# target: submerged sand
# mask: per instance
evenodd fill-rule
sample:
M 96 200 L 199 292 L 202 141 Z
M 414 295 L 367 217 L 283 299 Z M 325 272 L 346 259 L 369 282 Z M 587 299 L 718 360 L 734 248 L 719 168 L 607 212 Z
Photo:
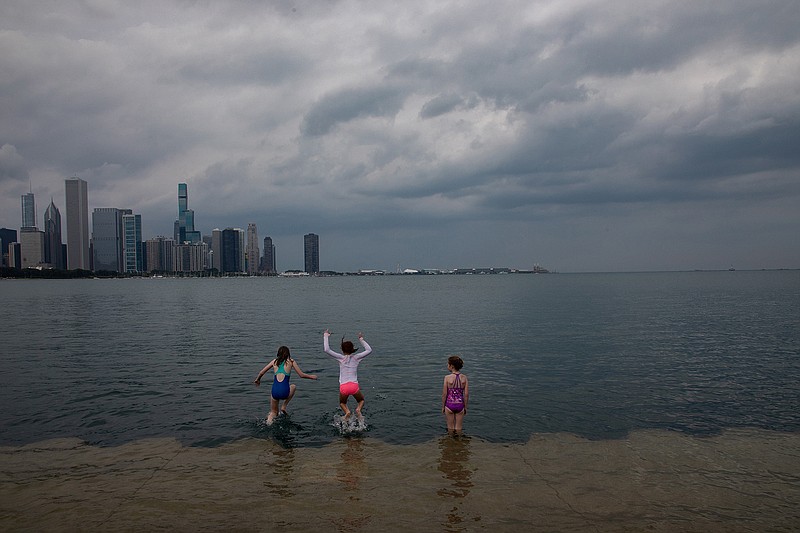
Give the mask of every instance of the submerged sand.
M 262 531 L 478 531 L 795 531 L 800 529 L 800 435 L 736 429 L 713 437 L 702 438 L 664 431 L 637 432 L 622 440 L 591 441 L 567 434 L 536 435 L 525 444 L 492 444 L 474 438 L 444 438 L 420 445 L 392 445 L 367 438 L 343 438 L 325 447 L 286 449 L 268 440 L 249 439 L 214 448 L 183 447 L 178 441 L 164 439 L 140 441 L 116 447 L 94 447 L 75 440 L 55 440 L 25 446 L 0 448 L 0 531 L 187 531 L 210 530 Z

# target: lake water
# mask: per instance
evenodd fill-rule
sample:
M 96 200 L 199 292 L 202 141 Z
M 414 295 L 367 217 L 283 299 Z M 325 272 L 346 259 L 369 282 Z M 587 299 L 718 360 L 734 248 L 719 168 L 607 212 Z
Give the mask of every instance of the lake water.
M 147 437 L 172 437 L 189 446 L 215 446 L 248 437 L 273 440 L 285 447 L 321 446 L 342 438 L 334 423 L 337 413 L 338 365 L 322 352 L 322 331 L 329 327 L 336 342 L 343 335 L 353 340 L 361 330 L 375 351 L 359 367 L 359 380 L 366 397 L 366 437 L 394 445 L 429 442 L 445 432 L 439 397 L 448 354 L 461 354 L 472 393 L 464 433 L 488 442 L 518 443 L 539 434 L 570 433 L 593 440 L 621 438 L 636 430 L 671 430 L 690 435 L 713 435 L 730 428 L 753 428 L 786 432 L 800 432 L 800 271 L 670 273 L 272 278 L 77 280 L 1 280 L 3 315 L 0 385 L 0 445 L 20 445 L 58 437 L 70 437 L 102 446 L 123 444 Z M 288 417 L 266 428 L 271 374 L 258 389 L 252 379 L 285 343 L 305 372 L 319 374 L 318 382 L 291 377 L 299 387 Z

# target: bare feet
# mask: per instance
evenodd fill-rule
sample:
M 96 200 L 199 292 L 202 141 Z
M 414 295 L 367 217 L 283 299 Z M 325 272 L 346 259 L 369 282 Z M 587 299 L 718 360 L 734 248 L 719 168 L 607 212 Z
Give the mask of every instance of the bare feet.
M 266 419 L 266 423 L 268 426 L 272 425 L 272 424 L 274 421 L 275 414 L 271 412 L 270 413 Z

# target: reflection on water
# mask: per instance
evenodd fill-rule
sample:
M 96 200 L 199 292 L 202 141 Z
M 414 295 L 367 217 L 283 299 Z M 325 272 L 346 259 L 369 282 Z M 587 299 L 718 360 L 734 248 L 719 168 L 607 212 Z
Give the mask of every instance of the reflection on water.
M 342 483 L 343 490 L 349 493 L 349 499 L 353 501 L 360 501 L 358 493 L 360 486 L 360 482 L 365 473 L 365 469 L 364 444 L 362 439 L 358 438 L 350 438 L 346 439 L 347 445 L 341 455 L 341 461 L 337 468 L 337 480 Z
M 346 496 L 342 515 L 332 520 L 337 529 L 341 533 L 350 533 L 365 530 L 372 519 L 371 515 L 357 512 L 360 507 L 354 504 L 361 503 L 361 483 L 367 472 L 365 457 L 364 441 L 360 438 L 345 438 L 346 445 L 340 456 L 341 461 L 337 464 L 336 473 L 336 478 Z
M 465 517 L 460 509 L 463 504 L 462 500 L 469 494 L 473 484 L 471 480 L 472 471 L 469 465 L 470 455 L 471 457 L 469 437 L 448 435 L 441 438 L 439 442 L 440 457 L 438 469 L 449 483 L 447 487 L 438 490 L 437 494 L 445 500 L 452 498 L 452 506 L 449 510 L 443 526 L 446 531 L 464 531 L 463 524 Z
M 264 481 L 264 485 L 272 495 L 288 498 L 293 497 L 295 493 L 292 488 L 292 481 L 295 459 L 295 450 L 292 448 L 277 448 L 273 450 L 271 460 L 264 461 L 272 468 L 273 475 Z

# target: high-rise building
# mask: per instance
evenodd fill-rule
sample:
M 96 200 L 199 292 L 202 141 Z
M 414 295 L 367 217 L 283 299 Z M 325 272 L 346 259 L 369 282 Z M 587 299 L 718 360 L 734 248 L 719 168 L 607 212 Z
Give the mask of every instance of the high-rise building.
M 211 268 L 218 272 L 222 272 L 222 231 L 216 227 L 212 232 L 211 241 L 211 249 L 210 253 L 211 257 Z
M 0 261 L 0 266 L 14 266 L 9 263 L 9 245 L 17 242 L 17 231 L 12 229 L 4 228 L 0 228 L 0 257 L 2 258 Z
M 54 268 L 63 270 L 66 269 L 66 259 L 63 254 L 62 234 L 61 225 L 61 216 L 51 197 L 51 202 L 45 212 L 44 217 L 44 262 L 49 264 Z
M 264 246 L 264 253 L 262 261 L 261 270 L 266 273 L 273 273 L 277 272 L 276 265 L 276 260 L 275 247 L 270 236 L 265 237 L 263 242 Z
M 20 268 L 26 268 L 40 266 L 44 261 L 44 232 L 41 231 L 34 227 L 23 227 L 20 231 Z
M 304 269 L 307 274 L 319 274 L 319 239 L 318 235 L 311 233 L 304 235 Z
M 251 275 L 256 275 L 259 270 L 260 251 L 257 233 L 257 228 L 255 223 L 249 223 L 248 226 L 246 236 L 246 272 Z
M 198 243 L 188 243 L 178 244 L 175 246 L 174 265 L 173 270 L 177 272 L 202 272 L 205 270 L 206 258 L 208 254 L 208 247 L 206 243 L 200 242 Z
M 175 244 L 174 240 L 161 236 L 146 240 L 147 260 L 147 267 L 149 271 L 166 272 L 172 272 L 174 269 L 174 252 Z
M 123 233 L 124 272 L 142 272 L 144 260 L 142 249 L 142 233 L 141 214 L 126 213 L 122 215 Z
M 244 231 L 238 228 L 227 228 L 221 232 L 221 252 L 220 271 L 223 273 L 238 273 L 244 271 Z
M 92 241 L 94 260 L 93 266 L 95 271 L 101 271 L 124 272 L 124 231 L 122 217 L 126 214 L 131 214 L 131 210 L 114 208 L 95 208 L 92 217 Z
M 65 179 L 67 238 L 67 268 L 72 269 L 90 269 L 90 264 L 88 197 L 88 182 L 76 177 Z
M 36 222 L 35 203 L 34 194 L 31 192 L 21 195 L 22 228 L 36 228 L 37 226 Z
M 194 211 L 188 208 L 188 188 L 186 183 L 178 183 L 178 218 L 175 222 L 175 242 L 179 244 L 184 242 L 197 243 L 201 242 L 201 235 L 199 231 L 195 231 L 194 224 Z

